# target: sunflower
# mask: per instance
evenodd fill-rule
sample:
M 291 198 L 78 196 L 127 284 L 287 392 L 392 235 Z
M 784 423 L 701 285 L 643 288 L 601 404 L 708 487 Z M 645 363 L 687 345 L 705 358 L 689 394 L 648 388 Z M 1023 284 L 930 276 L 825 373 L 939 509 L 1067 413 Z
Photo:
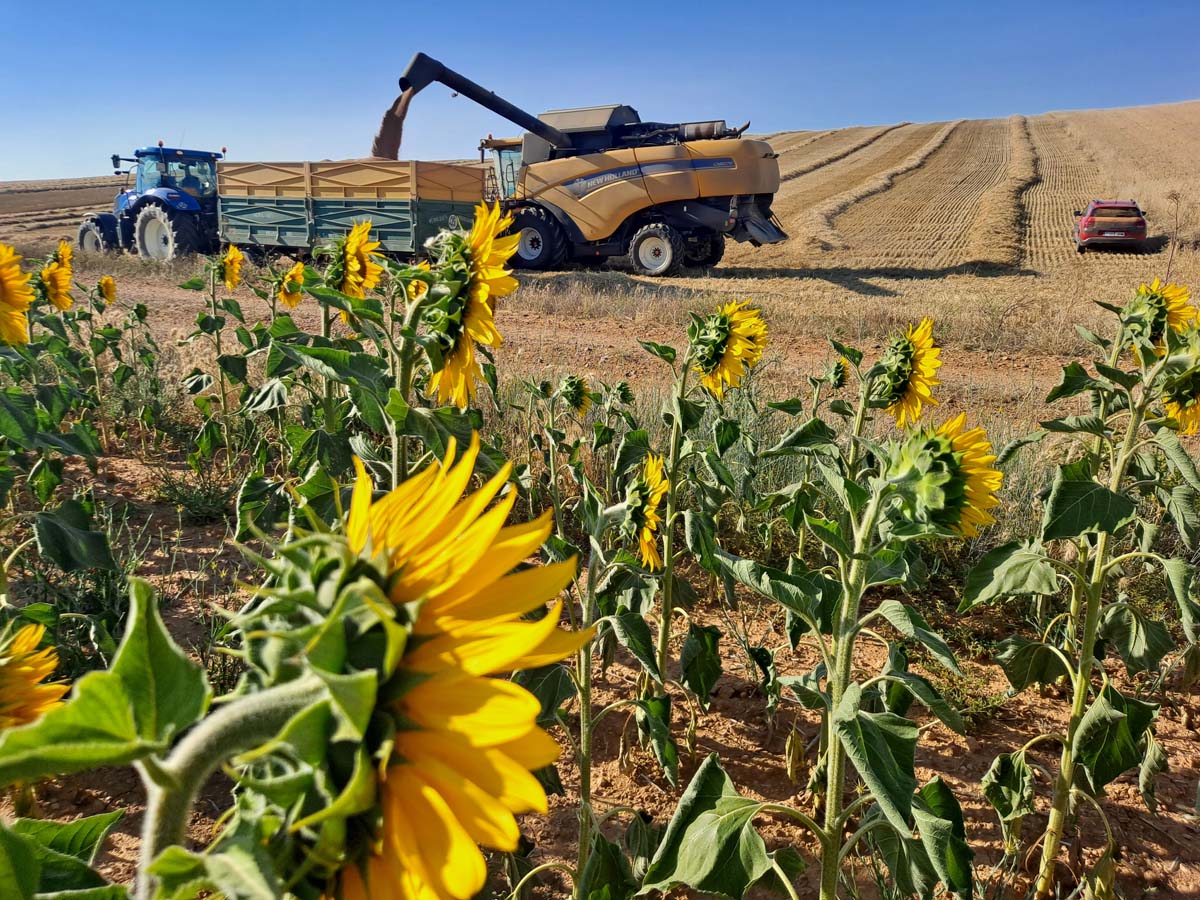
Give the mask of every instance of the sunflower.
M 305 278 L 305 266 L 302 261 L 298 261 L 284 274 L 280 282 L 277 297 L 289 310 L 297 307 L 303 296 L 302 289 Z
M 513 222 L 512 214 L 505 214 L 502 218 L 498 202 L 490 210 L 484 202 L 476 206 L 473 224 L 466 241 L 466 250 L 469 266 L 468 290 L 471 301 L 485 303 L 494 312 L 496 298 L 506 296 L 514 292 L 519 285 L 505 265 L 516 251 L 519 241 L 519 235 L 500 236 Z
M 382 694 L 396 724 L 392 755 L 377 776 L 379 815 L 366 817 L 373 832 L 369 850 L 337 871 L 323 894 L 343 900 L 467 900 L 484 888 L 487 872 L 479 844 L 511 853 L 521 837 L 514 815 L 528 811 L 547 812 L 546 795 L 532 772 L 555 761 L 561 749 L 536 723 L 541 704 L 532 694 L 506 678 L 488 677 L 549 664 L 572 654 L 592 637 L 592 631 L 566 632 L 557 628 L 562 604 L 557 598 L 576 573 L 576 560 L 512 571 L 535 553 L 553 529 L 549 513 L 530 523 L 504 527 L 518 494 L 512 490 L 492 504 L 511 474 L 508 464 L 478 491 L 463 498 L 480 449 L 476 435 L 456 464 L 452 438 L 443 464 L 434 464 L 375 502 L 371 480 L 359 459 L 346 530 L 350 549 L 387 572 L 390 598 L 399 606 L 421 600 L 406 649 Z M 552 601 L 551 609 L 535 622 L 522 617 Z
M 751 300 L 730 302 L 704 320 L 695 320 L 689 330 L 689 338 L 696 363 L 695 369 L 701 376 L 702 385 L 719 400 L 727 387 L 736 387 L 749 369 L 760 360 L 766 344 L 767 328 L 759 309 L 747 307 Z
M 910 325 L 904 334 L 894 337 L 878 364 L 882 371 L 877 384 L 878 398 L 895 419 L 897 427 L 902 428 L 919 420 L 924 404 L 937 405 L 938 401 L 932 397 L 932 388 L 940 384 L 935 374 L 941 365 L 940 348 L 935 345 L 932 335 L 932 320 L 925 316 L 918 325 Z
M 413 277 L 407 283 L 405 289 L 408 300 L 414 302 L 418 301 L 427 295 L 430 285 L 427 279 L 419 277 Z M 422 272 L 427 273 L 431 273 L 431 267 L 428 261 L 422 261 L 417 264 L 416 268 Z
M 378 251 L 381 242 L 372 242 L 369 238 L 373 222 L 368 219 L 356 224 L 341 243 L 340 250 L 340 263 L 341 279 L 338 289 L 342 294 L 359 299 L 365 298 L 366 292 L 375 288 L 379 283 L 384 268 L 374 261 L 381 255 Z M 343 320 L 347 318 L 343 310 Z
M 23 627 L 14 634 L 0 639 L 0 731 L 34 722 L 60 701 L 70 688 L 69 684 L 41 684 L 53 674 L 58 664 L 56 650 L 52 647 L 38 651 L 38 647 L 44 635 L 45 626 L 30 624 Z
M 220 275 L 226 289 L 231 292 L 235 291 L 241 282 L 241 268 L 245 259 L 244 255 L 237 246 L 231 244 L 228 248 L 220 263 Z
M 73 299 L 70 293 L 71 281 L 71 270 L 69 264 L 65 265 L 55 261 L 51 261 L 44 266 L 39 273 L 40 283 L 46 299 L 50 302 L 60 311 L 67 311 L 73 304 Z
M 626 533 L 637 534 L 640 554 L 643 565 L 652 572 L 663 567 L 663 563 L 657 547 L 657 532 L 662 520 L 659 510 L 670 486 L 664 472 L 664 459 L 661 455 L 649 454 L 645 458 L 642 469 L 627 490 L 626 500 L 628 511 L 625 526 Z
M 836 390 L 843 388 L 847 384 L 849 379 L 850 365 L 849 361 L 843 356 L 833 362 L 825 378 L 832 388 Z
M 9 245 L 0 244 L 0 340 L 9 345 L 28 343 L 29 339 L 27 312 L 34 299 L 34 292 L 29 283 L 32 276 L 22 271 L 20 265 L 22 257 Z
M 558 389 L 558 394 L 567 404 L 577 416 L 583 417 L 591 407 L 593 400 L 586 380 L 580 376 L 574 375 L 568 375 L 563 378 Z
M 1190 290 L 1183 286 L 1162 283 L 1157 276 L 1150 285 L 1143 284 L 1139 286 L 1137 294 L 1151 305 L 1156 313 L 1151 330 L 1150 339 L 1157 342 L 1161 340 L 1167 327 L 1181 333 L 1197 316 L 1197 309 L 1190 304 Z
M 105 275 L 98 281 L 98 290 L 100 295 L 107 303 L 111 303 L 115 302 L 117 294 L 115 281 L 112 276 Z
M 893 444 L 885 478 L 900 491 L 898 504 L 913 522 L 950 529 L 965 537 L 975 537 L 980 528 L 996 521 L 989 511 L 999 503 L 996 494 L 1003 485 L 1003 473 L 993 467 L 996 457 L 983 429 L 979 428 L 964 431 L 966 417 L 964 412 L 935 429 L 925 428 L 913 432 L 899 445 Z

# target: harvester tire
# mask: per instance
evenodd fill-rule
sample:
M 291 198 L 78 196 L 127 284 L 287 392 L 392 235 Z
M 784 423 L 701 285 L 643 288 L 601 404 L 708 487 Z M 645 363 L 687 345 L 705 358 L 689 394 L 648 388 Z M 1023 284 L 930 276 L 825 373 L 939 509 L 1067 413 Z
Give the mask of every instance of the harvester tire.
M 115 229 L 107 228 L 98 220 L 93 218 L 86 220 L 80 224 L 77 235 L 77 246 L 82 253 L 105 253 L 114 251 L 119 247 Z
M 725 235 L 717 234 L 687 246 L 685 259 L 688 266 L 707 268 L 715 267 L 722 260 L 725 250 Z
M 685 261 L 685 246 L 683 236 L 674 228 L 661 222 L 642 226 L 634 235 L 630 242 L 626 259 L 631 268 L 638 274 L 659 277 L 663 277 L 678 274 Z
M 566 239 L 560 226 L 547 211 L 539 207 L 530 206 L 516 211 L 508 233 L 519 235 L 517 250 L 509 260 L 516 269 L 544 270 L 560 268 L 566 259 L 568 248 Z
M 157 204 L 149 204 L 138 213 L 134 228 L 134 242 L 138 254 L 144 258 L 157 261 L 172 260 L 198 251 L 201 244 L 200 234 L 194 218 L 189 213 L 174 213 Z

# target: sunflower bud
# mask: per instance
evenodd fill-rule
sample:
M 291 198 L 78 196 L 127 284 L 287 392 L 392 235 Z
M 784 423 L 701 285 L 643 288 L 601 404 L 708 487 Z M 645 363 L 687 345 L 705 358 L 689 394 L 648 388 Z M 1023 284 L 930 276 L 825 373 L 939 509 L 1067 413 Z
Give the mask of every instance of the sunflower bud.
M 849 363 L 845 357 L 840 357 L 831 364 L 831 365 L 825 376 L 825 380 L 833 389 L 837 390 L 843 388 L 848 382 L 850 367 Z
M 1197 316 L 1197 309 L 1189 304 L 1190 292 L 1186 287 L 1163 283 L 1156 277 L 1150 285 L 1142 284 L 1121 312 L 1121 324 L 1131 346 L 1140 359 L 1139 345 L 1153 345 L 1161 352 L 1168 328 L 1176 332 L 1182 332 Z

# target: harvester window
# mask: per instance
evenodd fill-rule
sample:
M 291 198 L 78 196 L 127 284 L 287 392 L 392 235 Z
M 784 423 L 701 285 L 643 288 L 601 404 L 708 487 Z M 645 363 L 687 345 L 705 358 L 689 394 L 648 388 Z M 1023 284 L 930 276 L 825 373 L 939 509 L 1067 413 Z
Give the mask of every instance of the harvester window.
M 496 174 L 501 197 L 510 198 L 515 195 L 519 170 L 521 163 L 521 149 L 497 149 L 496 154 Z

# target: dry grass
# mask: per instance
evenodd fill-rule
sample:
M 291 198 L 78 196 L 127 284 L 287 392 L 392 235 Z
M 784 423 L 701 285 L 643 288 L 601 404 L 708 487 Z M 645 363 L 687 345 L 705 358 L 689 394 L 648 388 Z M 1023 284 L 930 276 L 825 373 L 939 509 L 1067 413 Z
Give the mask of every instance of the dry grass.
M 823 249 L 832 249 L 847 246 L 844 240 L 833 227 L 833 220 L 852 205 L 875 194 L 888 190 L 898 176 L 920 167 L 946 140 L 962 120 L 958 120 L 945 125 L 922 147 L 895 166 L 886 170 L 848 190 L 836 195 L 808 213 L 801 226 L 806 241 Z
M 1027 121 L 1024 116 L 1016 115 L 1008 119 L 1009 148 L 1006 179 L 984 194 L 977 209 L 967 250 L 968 259 L 986 264 L 1014 267 L 1021 263 L 1024 250 L 1022 243 L 1024 211 L 1023 195 L 1038 179 L 1037 157 L 1029 134 Z

